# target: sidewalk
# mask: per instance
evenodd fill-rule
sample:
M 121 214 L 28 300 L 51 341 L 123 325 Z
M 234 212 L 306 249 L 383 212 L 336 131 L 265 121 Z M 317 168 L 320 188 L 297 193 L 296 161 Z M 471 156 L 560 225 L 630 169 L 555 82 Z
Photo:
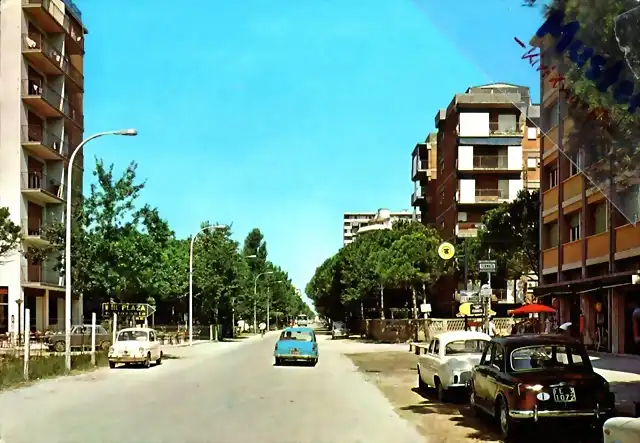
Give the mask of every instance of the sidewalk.
M 626 355 L 615 355 L 604 353 L 600 353 L 590 352 L 591 361 L 595 371 L 604 377 L 610 384 L 612 392 L 616 394 L 616 405 L 620 413 L 627 415 L 634 415 L 635 409 L 635 402 L 640 403 L 640 356 Z

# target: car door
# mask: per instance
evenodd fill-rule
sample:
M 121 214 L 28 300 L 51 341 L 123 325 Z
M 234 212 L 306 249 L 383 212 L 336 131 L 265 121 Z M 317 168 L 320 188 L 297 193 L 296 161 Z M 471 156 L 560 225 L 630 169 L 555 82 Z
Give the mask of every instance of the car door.
M 486 405 L 490 410 L 494 410 L 493 405 L 500 386 L 504 383 L 505 354 L 503 346 L 494 342 L 491 357 L 491 363 L 488 367 L 487 372 L 485 394 L 486 392 Z
M 159 348 L 157 339 L 155 331 L 150 331 L 149 334 L 149 344 L 151 356 L 151 360 L 155 360 L 159 359 Z
M 432 339 L 427 345 L 424 353 L 419 353 L 418 363 L 421 377 L 426 383 L 430 383 L 433 379 L 429 365 L 430 355 L 431 350 L 434 344 Z
M 485 348 L 479 364 L 475 369 L 474 373 L 473 382 L 474 387 L 476 404 L 482 407 L 487 407 L 487 398 L 488 394 L 487 389 L 487 378 L 489 374 L 489 366 L 491 361 L 494 343 L 489 343 Z

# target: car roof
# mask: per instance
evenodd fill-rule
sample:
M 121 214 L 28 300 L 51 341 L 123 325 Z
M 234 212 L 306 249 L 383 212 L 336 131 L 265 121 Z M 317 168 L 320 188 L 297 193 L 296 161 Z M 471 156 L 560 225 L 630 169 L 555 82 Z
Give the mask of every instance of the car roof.
M 309 327 L 288 327 L 284 329 L 283 332 L 289 332 L 287 331 L 296 332 L 313 332 L 313 329 Z
M 484 340 L 488 341 L 492 338 L 487 334 L 481 332 L 471 331 L 462 331 L 447 331 L 438 333 L 433 336 L 433 339 L 438 339 L 442 342 L 448 342 L 460 340 Z
M 130 331 L 141 331 L 148 332 L 155 331 L 154 329 L 150 328 L 144 328 L 133 327 L 129 328 L 124 328 L 117 332 Z
M 578 345 L 582 345 L 579 341 L 570 336 L 559 334 L 523 334 L 521 335 L 513 335 L 501 337 L 496 337 L 492 340 L 509 347 L 518 346 L 528 346 L 540 344 L 542 345 L 547 344 L 557 344 Z

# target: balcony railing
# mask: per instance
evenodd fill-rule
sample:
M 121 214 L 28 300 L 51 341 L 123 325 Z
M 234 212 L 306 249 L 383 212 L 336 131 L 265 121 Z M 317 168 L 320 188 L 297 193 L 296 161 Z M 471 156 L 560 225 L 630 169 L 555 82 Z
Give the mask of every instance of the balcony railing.
M 22 172 L 22 189 L 27 190 L 40 190 L 62 199 L 64 198 L 64 186 L 61 181 L 48 176 L 39 171 Z
M 37 96 L 41 97 L 54 108 L 63 112 L 68 111 L 68 102 L 57 92 L 46 83 L 47 82 L 32 79 L 23 80 L 23 92 L 29 96 Z
M 508 169 L 508 156 L 504 155 L 477 155 L 473 157 L 473 165 L 474 169 Z
M 78 108 L 74 106 L 69 104 L 68 107 L 68 111 L 67 115 L 80 127 L 84 127 L 84 118 L 83 114 Z
M 77 84 L 82 87 L 84 82 L 84 77 L 82 73 L 78 69 L 74 67 L 70 60 L 68 58 L 64 58 L 62 62 L 62 68 L 69 77 Z
M 524 133 L 517 121 L 515 123 L 511 124 L 495 122 L 489 122 L 489 128 L 490 134 L 498 136 L 502 135 L 505 136 L 520 136 Z
M 428 160 L 420 159 L 421 160 L 414 161 L 414 166 L 418 171 L 427 170 L 429 169 L 429 164 Z
M 508 199 L 508 191 L 499 189 L 475 189 L 475 198 L 476 202 L 488 202 L 506 200 Z
M 47 225 L 43 218 L 38 218 L 31 216 L 32 217 L 22 219 L 22 232 L 24 236 L 33 237 L 37 237 L 41 236 L 43 232 L 43 227 Z
M 69 145 L 68 141 L 64 141 L 59 137 L 46 130 L 41 125 L 32 124 L 23 126 L 23 132 L 26 142 L 38 143 L 50 149 L 63 156 L 68 156 L 69 150 Z
M 50 263 L 42 264 L 22 266 L 22 279 L 24 283 L 30 283 L 43 284 L 41 283 L 56 285 L 61 285 L 61 277 L 60 272 L 54 270 L 54 265 Z
M 60 51 L 53 47 L 41 33 L 31 32 L 27 34 L 23 34 L 23 50 L 39 50 L 55 64 L 61 66 L 64 57 Z
M 23 0 L 23 4 L 30 5 L 38 5 L 49 13 L 62 27 L 71 38 L 75 42 L 82 48 L 84 47 L 83 36 L 83 32 L 82 28 L 72 22 L 69 16 L 58 7 L 55 3 L 50 0 Z M 76 12 L 80 11 L 73 7 L 68 9 L 72 16 L 75 12 L 76 13 L 78 22 L 80 20 L 80 15 Z

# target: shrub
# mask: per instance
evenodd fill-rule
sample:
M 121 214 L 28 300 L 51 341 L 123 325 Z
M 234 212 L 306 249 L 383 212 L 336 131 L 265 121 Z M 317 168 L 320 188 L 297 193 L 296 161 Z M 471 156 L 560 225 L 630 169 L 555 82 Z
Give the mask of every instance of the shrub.
M 52 355 L 34 356 L 31 357 L 29 367 L 29 380 L 34 380 L 59 376 L 66 374 L 65 361 L 64 355 Z M 17 385 L 24 382 L 24 361 L 22 356 L 10 355 L 0 356 L 0 390 L 6 389 Z M 90 352 L 77 355 L 72 355 L 72 370 L 86 371 L 92 369 Z M 96 352 L 96 365 L 99 367 L 108 365 L 107 352 Z

